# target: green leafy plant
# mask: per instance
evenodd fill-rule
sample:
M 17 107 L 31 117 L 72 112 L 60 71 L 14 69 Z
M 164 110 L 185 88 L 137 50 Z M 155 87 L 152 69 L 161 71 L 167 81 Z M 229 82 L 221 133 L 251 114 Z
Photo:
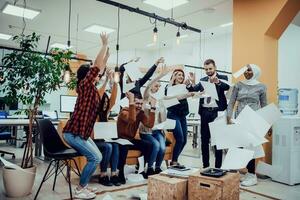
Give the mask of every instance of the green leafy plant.
M 50 93 L 58 89 L 63 82 L 62 76 L 66 68 L 68 68 L 69 61 L 73 53 L 70 51 L 66 51 L 58 49 L 52 49 L 47 57 L 36 52 L 40 36 L 33 32 L 31 35 L 18 35 L 13 37 L 13 40 L 18 43 L 23 51 L 13 51 L 3 57 L 2 62 L 4 67 L 3 74 L 6 80 L 2 83 L 0 91 L 4 93 L 6 101 L 7 103 L 19 102 L 26 106 L 26 112 L 29 117 L 29 131 L 27 135 L 27 139 L 24 153 L 21 166 L 23 168 L 28 168 L 33 166 L 33 151 L 32 138 L 33 126 L 39 106 L 45 103 L 45 98 L 46 93 Z

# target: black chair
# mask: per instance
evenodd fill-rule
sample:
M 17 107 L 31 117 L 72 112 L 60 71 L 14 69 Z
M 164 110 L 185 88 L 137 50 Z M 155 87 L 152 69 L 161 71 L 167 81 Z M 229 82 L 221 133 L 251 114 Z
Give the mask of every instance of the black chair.
M 45 173 L 41 183 L 35 196 L 34 199 L 36 199 L 43 184 L 46 181 L 54 174 L 55 174 L 53 186 L 52 190 L 54 191 L 55 188 L 56 178 L 58 174 L 62 173 L 69 185 L 70 195 L 71 200 L 72 198 L 72 191 L 70 177 L 70 170 L 73 170 L 80 177 L 80 172 L 77 164 L 73 158 L 81 155 L 75 150 L 66 147 L 61 140 L 54 126 L 50 120 L 46 119 L 40 119 L 36 121 L 37 125 L 43 146 L 44 156 L 51 159 L 51 160 Z M 74 161 L 76 168 L 76 172 L 71 166 L 71 161 Z M 67 166 L 67 171 L 66 176 L 63 172 L 63 169 Z

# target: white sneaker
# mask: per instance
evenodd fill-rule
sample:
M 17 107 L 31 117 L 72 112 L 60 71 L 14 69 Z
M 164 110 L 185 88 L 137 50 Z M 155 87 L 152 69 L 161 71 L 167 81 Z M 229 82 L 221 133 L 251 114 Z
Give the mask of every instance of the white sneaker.
M 250 173 L 247 172 L 245 175 L 241 175 L 240 173 L 240 182 L 242 182 L 247 179 L 250 174 Z
M 247 187 L 253 186 L 257 184 L 257 178 L 256 174 L 253 174 L 249 173 L 249 174 L 244 181 L 241 182 L 241 185 Z
M 94 199 L 96 196 L 96 194 L 88 190 L 87 187 L 85 187 L 79 190 L 76 187 L 75 191 L 75 195 L 74 197 L 78 199 Z
M 87 185 L 85 188 L 91 192 L 93 193 L 97 193 L 98 189 L 97 187 L 92 187 Z

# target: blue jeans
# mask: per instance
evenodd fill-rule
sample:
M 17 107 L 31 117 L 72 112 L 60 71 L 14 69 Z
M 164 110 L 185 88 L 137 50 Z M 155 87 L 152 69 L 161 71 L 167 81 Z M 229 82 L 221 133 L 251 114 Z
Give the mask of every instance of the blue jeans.
M 102 156 L 98 148 L 91 138 L 89 138 L 85 140 L 79 136 L 71 133 L 64 133 L 63 136 L 66 142 L 73 148 L 81 154 L 87 158 L 87 163 L 82 171 L 80 179 L 80 186 L 85 187 L 88 183 L 91 177 L 95 171 L 97 166 L 100 162 L 102 158 Z
M 176 125 L 174 131 L 173 129 L 173 134 L 176 141 L 173 151 L 172 160 L 173 162 L 177 162 L 178 160 L 178 158 L 185 146 L 187 142 L 187 123 L 186 118 L 185 116 L 181 117 L 183 116 L 180 117 L 168 112 L 167 117 L 170 119 L 176 120 Z
M 102 140 L 94 140 L 95 143 L 103 155 L 103 158 L 100 164 L 101 172 L 106 172 L 108 167 L 109 162 L 111 165 L 111 172 L 116 172 L 118 163 L 119 155 L 119 145 L 116 143 L 108 143 Z
M 153 146 L 148 163 L 148 167 L 153 167 L 154 161 L 156 161 L 155 168 L 160 168 L 161 165 L 164 158 L 166 147 L 166 142 L 165 138 L 160 130 L 155 130 L 151 133 L 153 134 L 141 134 L 141 138 L 148 141 L 152 143 Z

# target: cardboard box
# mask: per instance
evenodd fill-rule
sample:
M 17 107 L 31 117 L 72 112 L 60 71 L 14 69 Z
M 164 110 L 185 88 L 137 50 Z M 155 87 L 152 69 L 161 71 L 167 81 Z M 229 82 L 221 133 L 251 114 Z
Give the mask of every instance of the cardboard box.
M 148 176 L 148 195 L 147 199 L 150 200 L 187 200 L 187 189 L 188 181 L 189 180 L 180 178 L 164 176 L 160 175 L 156 175 L 152 176 Z
M 239 173 L 228 173 L 220 178 L 216 178 L 205 176 L 200 175 L 200 173 L 196 173 L 192 175 L 191 175 L 188 180 L 188 199 L 191 200 L 238 200 L 240 195 L 239 193 L 240 177 Z

